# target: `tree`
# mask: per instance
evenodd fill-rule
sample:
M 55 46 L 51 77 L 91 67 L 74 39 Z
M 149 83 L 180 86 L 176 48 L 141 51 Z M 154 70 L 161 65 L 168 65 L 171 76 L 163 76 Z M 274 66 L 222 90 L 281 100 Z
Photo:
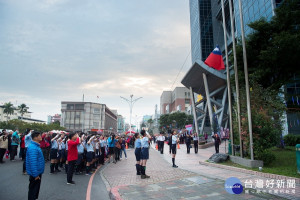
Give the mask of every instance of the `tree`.
M 6 103 L 4 105 L 4 111 L 3 111 L 7 116 L 7 122 L 8 120 L 8 116 L 13 114 L 14 112 L 13 104 L 10 102 Z
M 176 128 L 180 129 L 184 128 L 184 126 L 188 124 L 192 124 L 193 122 L 193 117 L 190 115 L 185 114 L 187 113 L 179 112 L 174 112 L 176 113 L 161 115 L 159 120 L 160 122 L 160 126 L 163 127 L 172 126 L 172 128 Z
M 253 29 L 253 32 L 247 36 L 246 43 L 248 68 L 249 72 L 249 78 L 260 84 L 264 88 L 271 88 L 278 91 L 281 86 L 289 82 L 293 78 L 294 74 L 300 74 L 300 61 L 299 57 L 300 53 L 300 0 L 285 0 L 275 11 L 275 16 L 269 21 L 263 18 L 247 25 Z M 239 71 L 243 74 L 243 52 L 241 42 L 237 47 L 237 60 Z M 240 83 L 244 83 L 243 76 L 242 74 Z
M 19 105 L 18 108 L 22 118 L 23 118 L 23 115 L 28 112 L 26 104 L 22 103 L 24 104 Z

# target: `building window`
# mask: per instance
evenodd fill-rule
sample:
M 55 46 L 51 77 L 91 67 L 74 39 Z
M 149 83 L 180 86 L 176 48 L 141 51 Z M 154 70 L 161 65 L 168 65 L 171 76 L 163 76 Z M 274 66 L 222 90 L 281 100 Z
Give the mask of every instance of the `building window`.
M 74 110 L 74 104 L 67 104 L 67 110 Z
M 96 128 L 99 127 L 99 122 L 93 122 L 93 126 Z
M 78 110 L 84 110 L 84 104 L 75 104 L 75 109 Z
M 94 108 L 94 114 L 100 114 L 100 109 L 98 108 Z
M 190 99 L 185 99 L 185 104 L 190 104 Z
M 76 118 L 80 118 L 80 114 L 76 114 L 75 117 Z

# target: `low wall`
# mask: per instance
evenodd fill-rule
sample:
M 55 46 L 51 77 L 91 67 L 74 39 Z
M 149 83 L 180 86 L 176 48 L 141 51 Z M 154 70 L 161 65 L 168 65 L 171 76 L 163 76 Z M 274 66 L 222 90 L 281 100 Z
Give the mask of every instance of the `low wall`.
M 199 145 L 199 149 L 204 149 L 209 147 L 214 146 L 214 142 L 209 142 L 211 143 L 202 144 L 204 145 Z
M 235 163 L 238 164 L 239 164 L 246 167 L 254 168 L 263 167 L 263 161 L 257 160 L 252 160 L 244 158 L 234 156 L 230 156 L 230 160 Z

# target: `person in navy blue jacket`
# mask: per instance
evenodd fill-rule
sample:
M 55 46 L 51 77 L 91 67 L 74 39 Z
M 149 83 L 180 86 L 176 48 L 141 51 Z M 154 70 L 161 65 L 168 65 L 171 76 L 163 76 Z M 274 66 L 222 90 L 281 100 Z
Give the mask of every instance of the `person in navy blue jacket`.
M 41 181 L 42 175 L 44 172 L 45 162 L 42 151 L 40 147 L 40 142 L 42 141 L 42 137 L 40 133 L 35 131 L 31 135 L 32 140 L 30 144 L 27 149 L 26 156 L 26 167 L 27 173 L 29 176 L 29 183 L 28 200 L 34 200 L 38 199 Z

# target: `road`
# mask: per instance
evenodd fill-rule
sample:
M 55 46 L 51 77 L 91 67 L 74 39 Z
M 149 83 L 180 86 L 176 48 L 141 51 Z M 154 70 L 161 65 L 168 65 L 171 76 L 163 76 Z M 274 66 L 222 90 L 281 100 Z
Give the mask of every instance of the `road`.
M 81 175 L 74 175 L 73 180 L 77 183 L 74 185 L 66 185 L 66 174 L 62 172 L 52 175 L 49 174 L 49 162 L 47 162 L 45 166 L 45 172 L 42 177 L 42 181 L 40 191 L 39 199 L 44 200 L 82 200 L 87 199 L 87 190 L 88 186 L 91 176 Z M 23 200 L 27 199 L 28 187 L 29 182 L 28 175 L 22 175 L 22 163 L 21 159 L 14 162 L 4 159 L 7 161 L 3 164 L 0 164 L 0 200 Z M 109 199 L 108 192 L 105 185 L 102 180 L 99 173 L 95 173 L 91 187 L 90 200 L 105 200 Z

